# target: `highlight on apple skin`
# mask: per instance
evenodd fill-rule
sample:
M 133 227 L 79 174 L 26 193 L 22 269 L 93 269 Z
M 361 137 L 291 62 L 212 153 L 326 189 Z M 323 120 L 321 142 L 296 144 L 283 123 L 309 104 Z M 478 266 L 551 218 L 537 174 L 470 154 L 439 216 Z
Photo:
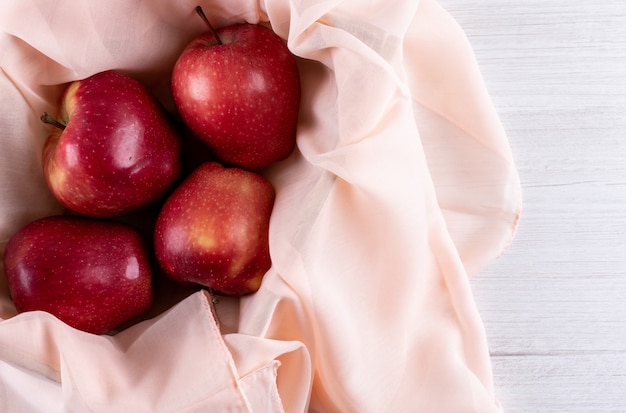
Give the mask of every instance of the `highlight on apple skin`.
M 49 187 L 56 198 L 67 208 L 82 215 L 100 218 L 120 216 L 131 213 L 151 205 L 161 199 L 180 177 L 182 166 L 181 156 L 182 146 L 181 139 L 160 105 L 143 84 L 131 77 L 114 71 L 105 71 L 68 85 L 60 101 L 58 120 L 46 114 L 41 117 L 43 121 L 54 125 L 44 145 L 42 156 L 43 172 Z
M 271 266 L 269 247 L 269 223 L 275 197 L 275 191 L 271 183 L 259 174 L 234 167 L 225 167 L 215 162 L 207 162 L 198 167 L 172 194 L 165 203 L 157 219 L 154 232 L 155 254 L 164 272 L 175 281 L 187 284 L 198 284 L 224 295 L 241 296 L 257 291 L 265 274 Z
M 103 334 L 146 311 L 153 303 L 152 270 L 145 242 L 138 232 L 129 226 L 111 221 L 104 221 L 75 216 L 59 215 L 39 219 L 31 222 L 20 229 L 8 241 L 4 255 L 4 268 L 10 294 L 18 312 L 43 311 L 50 313 L 72 327 L 95 334 Z

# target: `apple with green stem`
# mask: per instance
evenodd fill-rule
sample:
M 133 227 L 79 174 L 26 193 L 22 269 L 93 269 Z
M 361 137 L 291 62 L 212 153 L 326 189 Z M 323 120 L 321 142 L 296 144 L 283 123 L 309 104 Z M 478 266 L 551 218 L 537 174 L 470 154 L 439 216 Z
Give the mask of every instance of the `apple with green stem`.
M 44 113 L 41 120 L 54 126 L 44 145 L 42 159 L 44 176 L 53 194 L 67 208 L 82 215 L 101 218 L 125 215 L 151 205 L 163 198 L 180 177 L 182 165 L 181 156 L 182 145 L 180 136 L 160 105 L 145 86 L 133 78 L 115 71 L 105 71 L 72 83 L 66 88 L 60 102 L 59 121 Z
M 223 295 L 240 296 L 257 291 L 266 272 L 272 266 L 269 251 L 269 223 L 276 193 L 270 182 L 258 173 L 232 167 L 225 167 L 215 162 L 208 162 L 201 165 L 179 185 L 166 201 L 156 221 L 154 236 L 155 252 L 158 261 L 165 274 L 180 283 L 201 285 Z
M 52 314 L 72 327 L 95 334 L 103 334 L 148 310 L 153 303 L 152 270 L 146 243 L 140 234 L 129 226 L 116 222 L 95 220 L 84 217 L 62 215 L 38 219 L 24 226 L 13 235 L 7 243 L 4 255 L 4 269 L 11 297 L 19 312 L 44 311 Z
M 216 158 L 222 163 L 250 170 L 262 170 L 274 162 L 288 157 L 295 149 L 300 100 L 300 77 L 295 57 L 288 48 L 284 40 L 266 26 L 242 23 L 215 30 L 200 8 L 195 9 L 205 21 L 210 30 L 192 40 L 182 52 L 175 64 L 172 75 L 172 90 L 175 103 L 181 118 L 193 133 L 209 147 Z

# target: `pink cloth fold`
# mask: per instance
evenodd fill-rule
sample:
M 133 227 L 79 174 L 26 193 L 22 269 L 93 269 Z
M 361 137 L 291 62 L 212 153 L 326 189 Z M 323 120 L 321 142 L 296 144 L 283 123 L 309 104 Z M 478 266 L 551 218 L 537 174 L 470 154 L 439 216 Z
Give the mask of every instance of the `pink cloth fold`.
M 278 192 L 269 230 L 273 264 L 257 294 L 239 300 L 225 299 L 214 305 L 203 291 L 188 295 L 162 314 L 129 327 L 112 336 L 96 336 L 76 331 L 43 312 L 16 314 L 0 274 L 0 396 L 0 410 L 34 412 L 76 411 L 193 412 L 198 411 L 311 412 L 501 412 L 493 383 L 485 332 L 467 279 L 494 260 L 510 244 L 520 214 L 520 187 L 506 136 L 483 83 L 469 43 L 461 28 L 434 0 L 402 1 L 390 8 L 385 2 L 281 0 L 200 2 L 216 26 L 238 21 L 269 23 L 298 57 L 302 76 L 302 108 L 295 154 L 266 172 Z M 4 0 L 0 7 L 0 138 L 4 149 L 0 154 L 0 249 L 17 228 L 32 219 L 60 211 L 45 186 L 39 164 L 46 128 L 37 121 L 41 112 L 52 109 L 65 83 L 107 69 L 121 70 L 143 80 L 170 109 L 168 74 L 183 46 L 206 27 L 192 12 L 196 4 L 184 1 L 70 1 Z M 26 388 L 41 388 L 39 400 L 33 401 Z

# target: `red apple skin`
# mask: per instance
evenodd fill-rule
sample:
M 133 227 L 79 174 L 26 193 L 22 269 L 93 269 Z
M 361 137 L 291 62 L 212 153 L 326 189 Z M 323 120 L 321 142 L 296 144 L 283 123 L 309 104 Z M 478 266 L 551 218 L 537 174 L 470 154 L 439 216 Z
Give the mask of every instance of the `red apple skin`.
M 39 310 L 49 312 L 72 327 L 94 334 L 104 334 L 120 324 L 146 311 L 153 302 L 152 272 L 145 242 L 138 232 L 126 225 L 74 216 L 52 216 L 33 221 L 20 229 L 9 240 L 4 255 L 4 269 L 11 297 L 18 311 L 23 312 Z
M 155 254 L 164 273 L 179 283 L 203 285 L 223 295 L 240 296 L 257 291 L 266 272 L 271 266 L 268 237 L 269 223 L 275 197 L 274 187 L 264 177 L 256 173 L 238 168 L 227 168 L 216 162 L 207 162 L 198 167 L 168 198 L 160 213 L 155 226 Z
M 221 45 L 213 32 L 204 33 L 196 38 L 184 49 L 176 63 L 172 75 L 172 88 L 174 100 L 182 119 L 193 133 L 209 147 L 219 162 L 249 170 L 262 170 L 274 162 L 288 157 L 294 151 L 301 93 L 299 73 L 295 58 L 280 37 L 267 27 L 249 24 L 236 24 L 217 30 Z
M 42 158 L 44 175 L 51 190 L 57 199 L 70 210 L 86 216 L 101 218 L 125 215 L 137 211 L 162 199 L 180 177 L 182 165 L 181 157 L 182 145 L 180 137 L 163 110 L 144 85 L 129 76 L 112 71 L 106 71 L 70 84 L 62 97 L 59 110 L 60 122 L 66 125 L 65 129 L 54 128 L 45 143 Z

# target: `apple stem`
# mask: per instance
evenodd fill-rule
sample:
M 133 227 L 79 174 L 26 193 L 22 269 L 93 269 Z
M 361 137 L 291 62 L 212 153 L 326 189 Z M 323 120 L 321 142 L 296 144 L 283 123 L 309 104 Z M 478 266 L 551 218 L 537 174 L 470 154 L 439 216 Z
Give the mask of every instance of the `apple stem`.
M 214 305 L 219 304 L 220 301 L 218 297 L 217 297 L 214 289 L 210 287 L 207 287 L 208 292 L 212 302 Z
M 52 125 L 62 130 L 66 128 L 65 124 L 59 122 L 53 118 L 46 112 L 44 112 L 40 118 L 42 122 Z
M 207 17 L 204 12 L 201 6 L 196 6 L 195 10 L 196 12 L 202 19 L 214 35 L 220 45 L 223 44 L 219 36 Z

